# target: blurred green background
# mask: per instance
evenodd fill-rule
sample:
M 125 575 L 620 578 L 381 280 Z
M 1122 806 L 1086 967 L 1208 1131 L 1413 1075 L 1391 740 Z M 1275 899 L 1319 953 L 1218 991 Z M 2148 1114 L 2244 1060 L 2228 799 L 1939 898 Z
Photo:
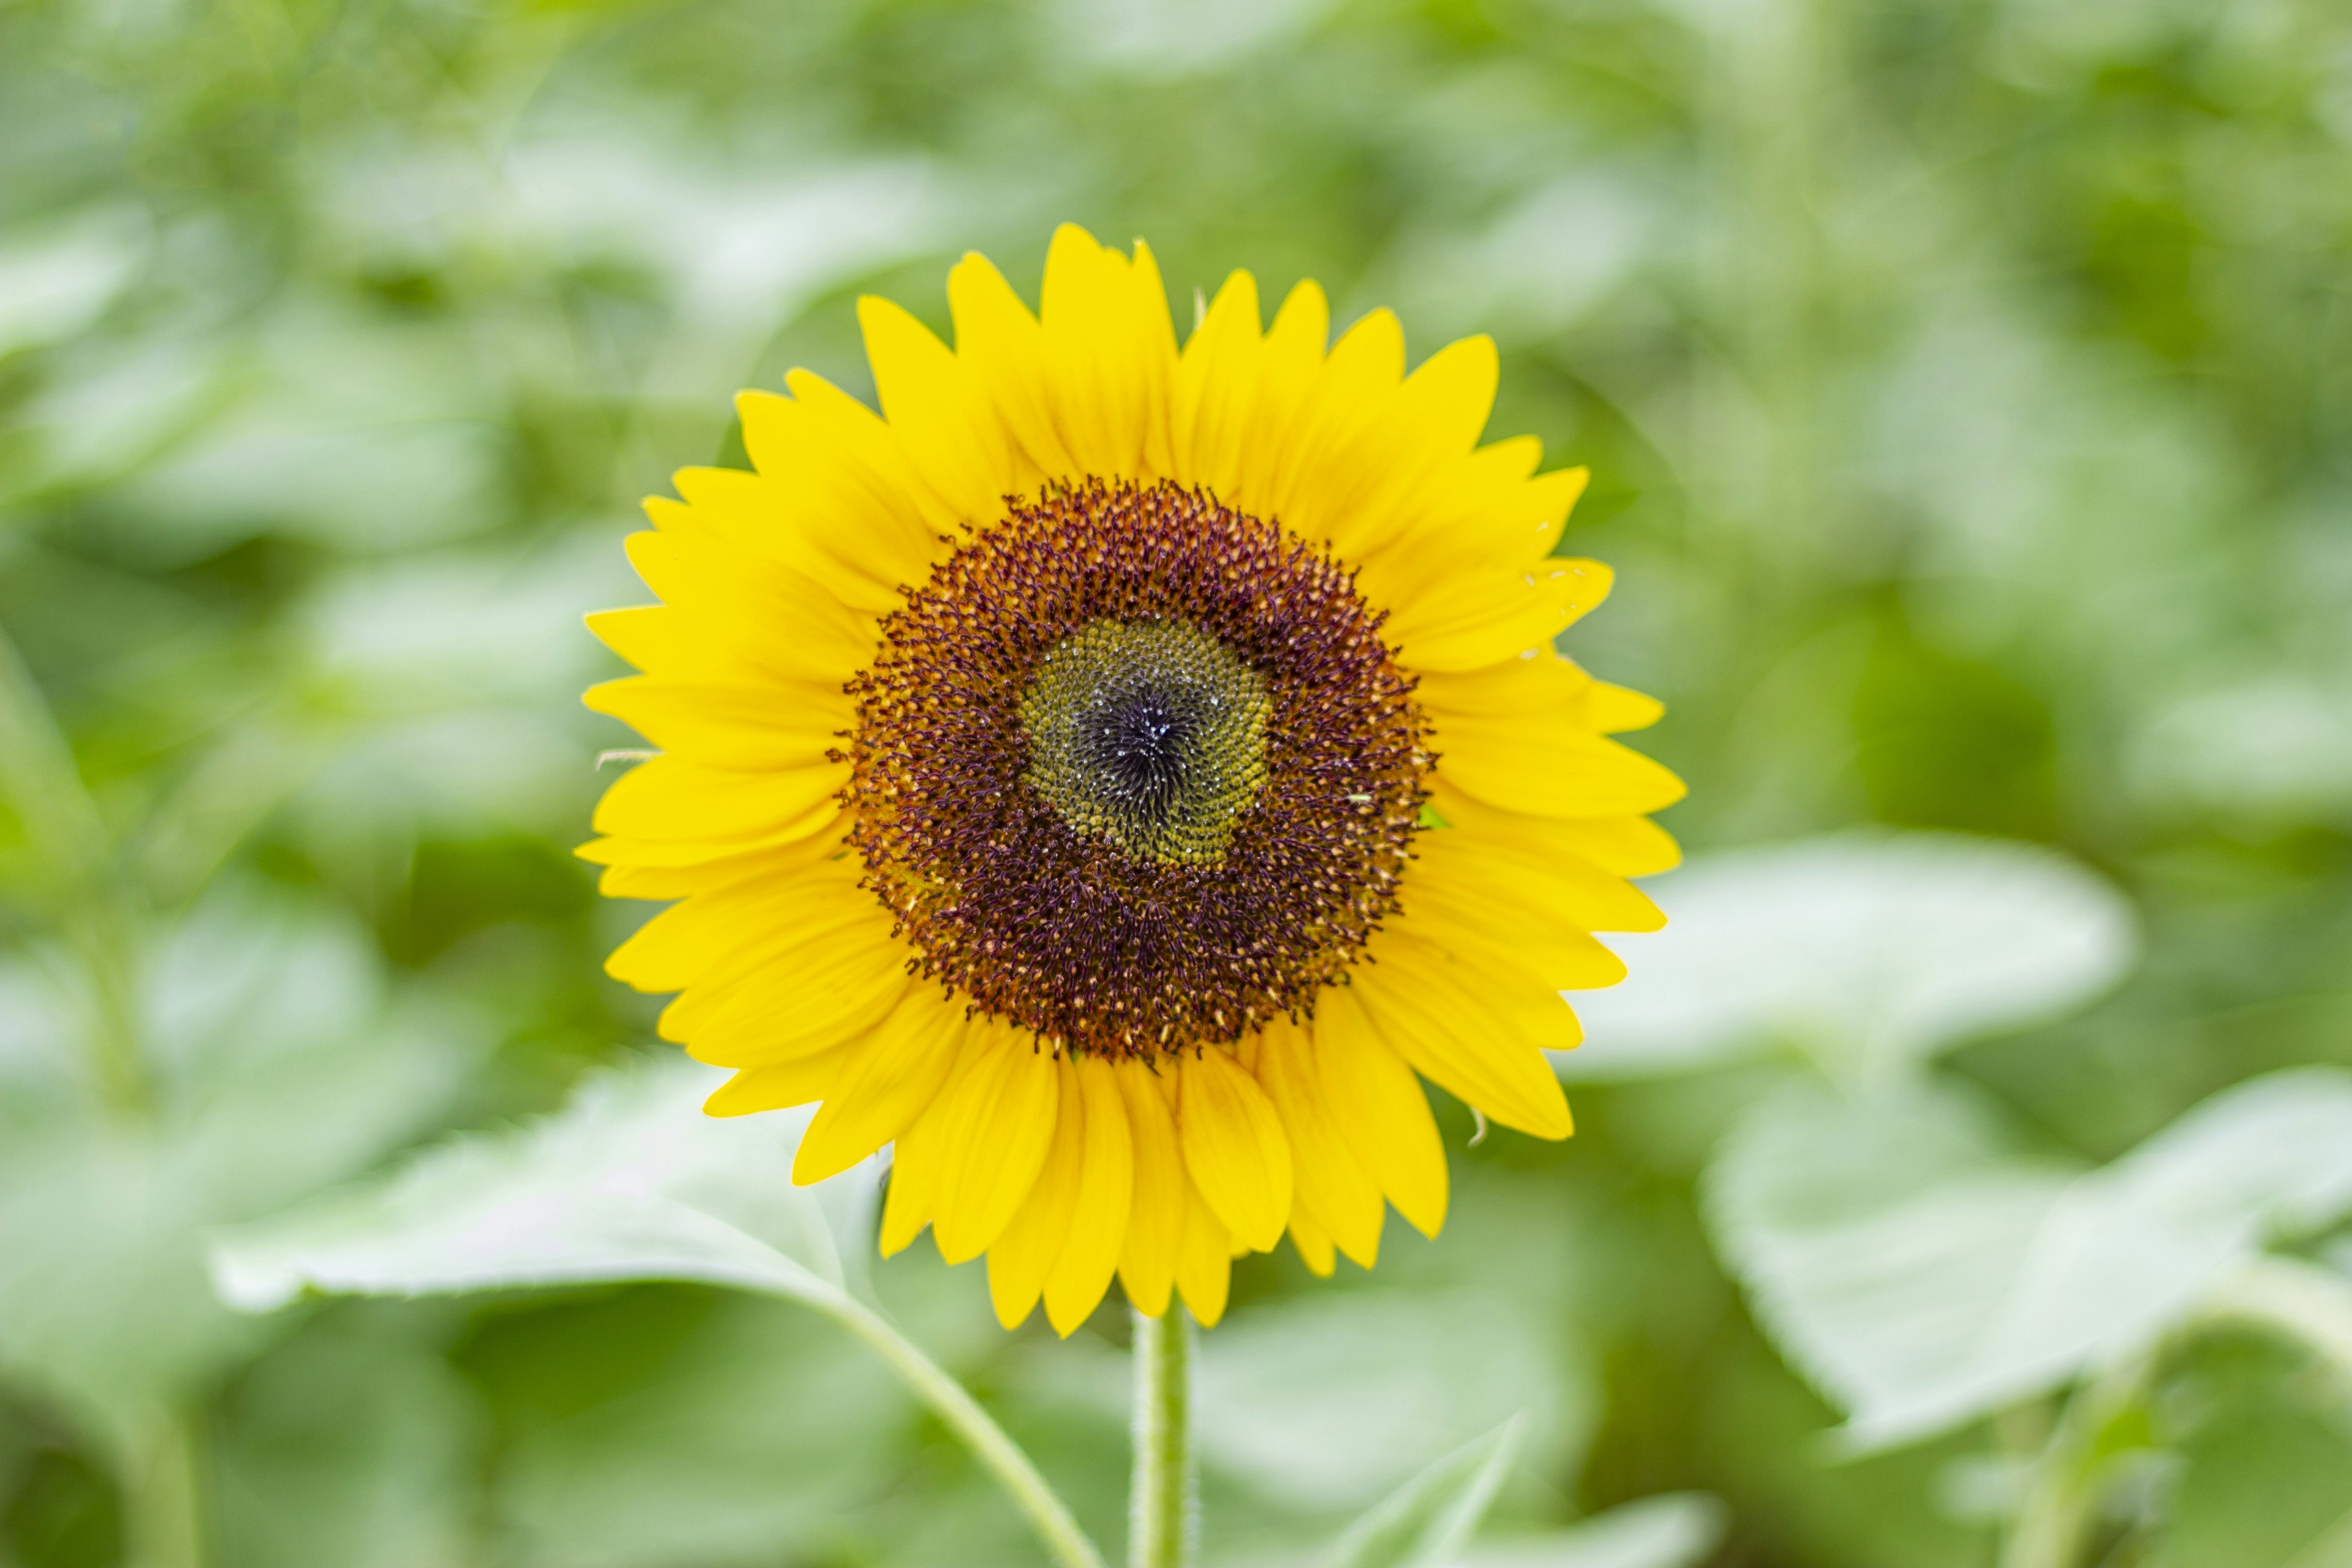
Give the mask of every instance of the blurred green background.
M 599 967 L 644 910 L 600 902 L 569 848 L 586 836 L 599 749 L 635 743 L 575 700 L 615 668 L 577 617 L 641 598 L 618 542 L 673 468 L 740 458 L 728 398 L 803 364 L 868 397 L 853 302 L 882 291 L 943 329 L 945 267 L 977 247 L 1031 294 L 1055 221 L 1152 243 L 1179 302 L 1247 267 L 1270 294 L 1317 277 L 1342 318 L 1393 304 L 1417 356 L 1475 330 L 1504 346 L 1496 435 L 1529 431 L 1595 478 L 1561 548 L 1614 564 L 1618 594 L 1562 646 L 1670 706 L 1643 743 L 1692 784 L 1666 822 L 1695 854 L 1872 822 L 2045 842 L 2099 869 L 2137 906 L 2146 955 L 2120 989 L 2065 1020 L 1973 1040 L 1933 1069 L 1994 1108 L 2028 1153 L 2103 1162 L 2250 1075 L 2352 1053 L 2352 14 L 2336 0 L 1039 0 L 482 5 L 475 0 L 11 0 L 0 11 L 0 621 L 22 662 L 0 754 L 0 1565 L 72 1568 L 159 1557 L 139 1521 L 193 1478 L 211 1557 L 231 1568 L 695 1568 L 1032 1563 L 1035 1548 L 963 1455 L 832 1327 L 788 1306 L 676 1285 L 229 1316 L 203 1284 L 204 1227 L 269 1213 L 441 1133 L 553 1108 L 587 1070 L 648 1045 L 653 1009 Z M 1230 1319 L 1209 1337 L 1203 1435 L 1212 1561 L 1279 1563 L 1437 1453 L 1528 1407 L 1534 1436 L 1499 1513 L 1529 1527 L 1680 1490 L 1724 1500 L 1716 1568 L 1963 1568 L 2001 1551 L 2003 1418 L 1850 1462 L 1816 1441 L 1840 1415 L 1759 1331 L 1711 1247 L 1696 1191 L 1718 1139 L 1787 1067 L 1573 1087 L 1580 1131 L 1563 1146 L 1471 1131 L 1447 1101 L 1458 1197 L 1437 1244 L 1391 1226 L 1381 1270 L 1316 1283 L 1288 1251 L 1238 1265 Z M 2352 1506 L 2352 1418 L 2297 1355 L 2263 1339 L 2221 1339 L 2189 1354 L 2148 1408 L 2146 1480 L 2096 1545 L 2116 1565 L 2334 1568 L 2322 1527 Z M 876 1272 L 883 1300 L 993 1406 L 1114 1545 L 1124 1483 L 1122 1321 L 1114 1304 L 1070 1342 L 995 1328 L 978 1267 L 947 1271 L 925 1242 Z M 37 692 L 95 803 L 57 789 Z

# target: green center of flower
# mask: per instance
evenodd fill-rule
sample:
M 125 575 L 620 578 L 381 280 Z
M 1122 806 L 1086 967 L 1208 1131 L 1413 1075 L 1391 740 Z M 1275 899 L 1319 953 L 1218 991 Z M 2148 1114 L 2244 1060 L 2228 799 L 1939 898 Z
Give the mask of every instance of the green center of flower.
M 1132 857 L 1162 864 L 1210 865 L 1223 858 L 1237 820 L 1265 783 L 1265 722 L 1271 706 L 1263 679 L 1223 641 L 1186 622 L 1169 618 L 1128 622 L 1105 618 L 1092 623 L 1054 646 L 1021 698 L 1020 713 L 1030 748 L 1026 779 L 1076 830 L 1106 837 Z

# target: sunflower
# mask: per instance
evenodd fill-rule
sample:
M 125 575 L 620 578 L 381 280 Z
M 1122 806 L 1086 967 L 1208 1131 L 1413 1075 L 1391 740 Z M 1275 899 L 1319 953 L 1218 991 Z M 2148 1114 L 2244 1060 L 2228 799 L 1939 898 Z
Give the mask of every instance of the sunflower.
M 1302 282 L 1265 328 L 1253 278 L 1234 272 L 1180 349 L 1151 252 L 1119 253 L 1066 226 L 1052 239 L 1037 314 L 977 255 L 950 272 L 953 350 L 888 300 L 859 301 L 881 414 L 803 370 L 738 404 L 751 470 L 684 469 L 628 552 L 660 604 L 593 616 L 595 633 L 640 671 L 587 696 L 659 749 L 605 794 L 587 847 L 608 895 L 674 901 L 613 954 L 609 972 L 641 990 L 675 993 L 659 1032 L 735 1075 L 708 1102 L 718 1116 L 820 1102 L 798 1152 L 795 1181 L 817 1182 L 894 1145 L 879 1244 L 887 1257 L 928 1227 L 950 1263 L 984 1254 L 997 1314 L 1013 1327 L 1039 1303 L 1064 1335 L 1096 1309 L 1115 1274 L 1138 1310 L 1161 1315 L 1176 1290 L 1203 1324 L 1223 1312 L 1232 1258 L 1291 1240 L 1310 1269 L 1375 1262 L 1388 1205 L 1431 1236 L 1447 1210 L 1447 1168 L 1423 1078 L 1504 1126 L 1554 1140 L 1572 1124 L 1545 1054 L 1580 1037 L 1562 990 L 1611 984 L 1623 971 L 1591 931 L 1654 929 L 1662 917 L 1624 879 L 1673 865 L 1673 841 L 1644 817 L 1681 795 L 1673 774 L 1606 737 L 1652 722 L 1659 707 L 1557 655 L 1552 638 L 1608 591 L 1604 566 L 1551 554 L 1585 471 L 1539 473 L 1533 437 L 1479 445 L 1497 379 L 1489 339 L 1454 342 L 1408 374 L 1399 321 L 1375 310 L 1330 344 L 1325 295 Z

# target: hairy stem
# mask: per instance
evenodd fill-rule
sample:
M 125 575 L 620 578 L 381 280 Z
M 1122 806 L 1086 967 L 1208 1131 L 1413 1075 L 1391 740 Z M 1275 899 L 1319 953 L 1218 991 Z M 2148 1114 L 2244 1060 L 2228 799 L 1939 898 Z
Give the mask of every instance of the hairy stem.
M 1196 1554 L 1195 1474 L 1189 1424 L 1193 1325 L 1185 1307 L 1172 1302 L 1163 1317 L 1133 1313 L 1133 1396 L 1129 1568 L 1189 1568 Z
M 1104 1568 L 1104 1559 L 1037 1468 L 961 1384 L 877 1312 L 843 1292 L 807 1299 L 870 1346 L 940 1418 L 986 1468 L 1032 1524 L 1054 1561 L 1064 1568 Z

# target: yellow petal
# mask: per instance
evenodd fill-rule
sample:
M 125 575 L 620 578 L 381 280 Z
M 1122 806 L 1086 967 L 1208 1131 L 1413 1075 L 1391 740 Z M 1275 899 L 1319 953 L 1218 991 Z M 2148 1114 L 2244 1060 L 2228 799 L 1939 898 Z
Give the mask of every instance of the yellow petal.
M 804 1135 L 795 1157 L 793 1173 L 796 1184 L 813 1184 L 857 1163 L 894 1139 L 927 1110 L 950 1077 L 969 1031 L 961 1008 L 941 1001 L 928 986 L 910 994 L 879 1024 L 869 1037 L 852 1044 L 852 1063 L 842 1074 Z
M 1244 437 L 1228 503 L 1264 515 L 1272 510 L 1271 501 L 1286 478 L 1294 425 L 1322 365 L 1328 331 L 1328 307 L 1321 289 L 1310 279 L 1297 284 L 1278 310 L 1257 355 L 1258 377 Z
M 1085 1162 L 1086 1107 L 1073 1063 L 1066 1058 L 1051 1060 L 1058 1106 L 1049 1152 L 1026 1199 L 988 1250 L 988 1276 L 992 1300 L 1002 1325 L 1009 1330 L 1018 1326 L 1035 1305 L 1045 1278 L 1064 1245 L 1077 1202 Z
M 1288 1233 L 1301 1259 L 1311 1272 L 1321 1278 L 1329 1278 L 1336 1268 L 1333 1239 L 1315 1223 L 1303 1209 L 1294 1208 Z
M 847 781 L 847 765 L 829 763 L 801 770 L 747 772 L 716 768 L 684 758 L 663 755 L 642 762 L 615 779 L 595 808 L 593 826 L 600 834 L 651 840 L 735 840 L 767 837 L 800 829 L 813 831 L 837 813 L 836 795 Z
M 1351 986 L 1328 988 L 1319 997 L 1313 1032 L 1318 1075 L 1326 1105 L 1358 1161 L 1406 1220 L 1426 1236 L 1434 1237 L 1444 1223 L 1448 1191 L 1445 1156 L 1423 1093 L 1410 1067 L 1381 1038 L 1363 1013 Z
M 1562 722 L 1517 723 L 1483 717 L 1449 718 L 1437 729 L 1432 742 L 1439 755 L 1438 771 L 1446 780 L 1478 799 L 1508 811 L 1550 817 L 1619 817 L 1656 812 L 1682 798 L 1686 788 L 1677 777 L 1657 763 L 1617 742 Z
M 850 1047 L 841 1047 L 774 1066 L 752 1068 L 739 1071 L 704 1101 L 705 1113 L 714 1117 L 730 1117 L 794 1107 L 823 1100 L 851 1055 Z
M 1085 1126 L 1084 1161 L 1068 1230 L 1043 1288 L 1047 1315 L 1057 1332 L 1066 1337 L 1091 1314 L 1104 1296 L 1119 1259 L 1134 1200 L 1134 1149 L 1127 1110 L 1118 1082 L 1120 1069 L 1097 1058 L 1077 1061 L 1075 1075 L 1083 1097 Z
M 1680 863 L 1680 852 L 1670 834 L 1639 816 L 1566 818 L 1533 816 L 1504 810 L 1467 795 L 1441 773 L 1429 778 L 1434 811 L 1447 823 L 1471 827 L 1515 853 L 1538 861 L 1563 855 L 1581 858 L 1611 874 L 1624 877 L 1645 876 L 1671 869 Z
M 968 253 L 950 272 L 949 293 L 956 336 L 956 353 L 1033 467 L 1048 477 L 1072 477 L 1083 471 L 1071 456 L 1055 425 L 1048 392 L 1047 354 L 1044 331 L 997 269 L 985 258 Z
M 895 1142 L 879 1236 L 879 1253 L 885 1258 L 892 1257 L 909 1244 L 933 1218 L 941 1180 L 946 1122 L 936 1100 L 932 1108 L 899 1134 Z
M 1581 1037 L 1573 1014 L 1559 995 L 1491 951 L 1448 952 L 1397 931 L 1389 931 L 1378 942 L 1379 963 L 1362 971 L 1354 988 L 1360 1005 L 1387 1043 L 1419 1072 L 1502 1124 L 1548 1139 L 1566 1138 L 1573 1129 L 1566 1100 L 1544 1050 L 1572 1048 Z
M 1291 1210 L 1293 1173 L 1290 1151 L 1275 1108 L 1256 1081 L 1223 1047 L 1208 1047 L 1176 1058 L 1179 1089 L 1177 1121 L 1186 1166 L 1195 1185 L 1227 1230 L 1255 1249 L 1269 1250 L 1279 1241 Z
M 1402 890 L 1407 903 L 1425 892 L 1509 921 L 1530 921 L 1571 925 L 1585 931 L 1653 931 L 1664 926 L 1664 916 L 1645 895 L 1581 856 L 1568 851 L 1542 857 L 1528 856 L 1511 839 L 1467 823 L 1454 829 L 1425 835 L 1417 845 L 1418 858 Z
M 1118 1274 L 1128 1300 L 1139 1311 L 1155 1318 L 1165 1311 L 1182 1238 L 1189 1189 L 1173 1114 L 1159 1076 L 1140 1063 L 1122 1063 L 1115 1072 L 1133 1142 L 1133 1201 L 1118 1259 Z
M 725 683 L 641 675 L 599 684 L 583 694 L 583 705 L 629 724 L 660 750 L 716 767 L 744 771 L 803 770 L 825 766 L 855 713 L 844 698 L 838 704 L 774 684 L 746 680 Z
M 1261 331 L 1258 297 L 1254 277 L 1237 270 L 1229 276 L 1182 351 L 1175 381 L 1171 432 L 1171 477 L 1183 483 L 1204 486 L 1218 496 L 1233 496 L 1239 481 L 1239 458 L 1248 433 L 1250 412 L 1256 386 Z
M 1456 574 L 1423 592 L 1392 601 L 1386 634 L 1409 665 L 1418 669 L 1439 672 L 1468 671 L 1500 663 L 1549 640 L 1596 604 L 1606 591 L 1608 573 L 1596 563 L 1555 559 L 1521 568 L 1494 567 Z M 1367 592 L 1384 592 L 1377 577 L 1366 581 Z
M 974 524 L 994 518 L 1002 511 L 1002 498 L 1014 487 L 1015 475 L 1007 432 L 978 388 L 971 384 L 971 371 L 923 325 L 892 301 L 867 295 L 858 300 L 858 314 L 883 410 L 891 426 L 903 437 L 908 459 L 935 490 Z
M 1174 1278 L 1192 1317 L 1203 1327 L 1213 1327 L 1221 1319 L 1227 1304 L 1233 1251 L 1230 1235 L 1196 1188 L 1188 1188 L 1188 1203 Z
M 1369 1269 L 1376 1261 L 1384 1210 L 1380 1188 L 1356 1160 L 1321 1094 L 1310 1031 L 1283 1018 L 1269 1026 L 1261 1036 L 1256 1076 L 1279 1113 L 1292 1152 L 1296 1195 L 1290 1221 L 1295 1236 L 1302 1215 L 1312 1220 L 1317 1233 L 1334 1238 L 1353 1260 Z
M 945 1166 L 932 1228 L 942 1257 L 950 1264 L 962 1262 L 987 1248 L 1001 1234 L 1035 1183 L 1053 1142 L 1059 1097 L 1055 1062 L 1031 1037 L 1004 1027 L 983 1026 L 992 1037 L 970 1068 L 946 1091 L 951 1111 Z

